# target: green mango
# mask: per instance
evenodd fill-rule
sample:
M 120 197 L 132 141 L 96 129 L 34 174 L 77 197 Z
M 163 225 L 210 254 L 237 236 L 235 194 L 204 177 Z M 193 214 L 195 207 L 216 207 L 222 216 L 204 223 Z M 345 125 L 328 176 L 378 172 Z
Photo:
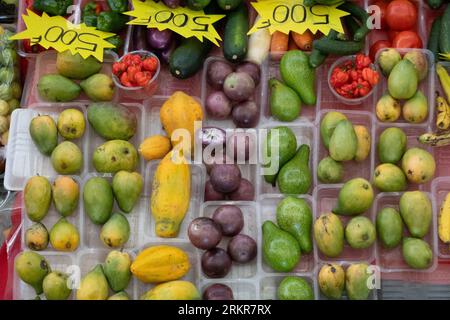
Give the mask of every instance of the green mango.
M 334 160 L 329 156 L 322 159 L 319 163 L 317 170 L 317 175 L 319 180 L 323 183 L 339 183 L 343 180 L 344 172 L 343 166 L 341 163 Z
M 400 53 L 394 48 L 390 48 L 382 51 L 380 53 L 378 57 L 378 63 L 384 75 L 387 76 L 389 75 L 396 64 L 402 59 Z
M 76 293 L 77 300 L 106 300 L 108 297 L 108 283 L 106 278 L 103 272 L 101 264 L 98 264 L 88 273 L 81 279 L 80 285 Z
M 374 196 L 373 190 L 370 183 L 366 180 L 362 178 L 355 178 L 346 182 L 339 192 L 338 198 L 338 202 L 336 206 L 332 211 L 333 213 L 343 215 L 355 215 L 363 213 L 369 209 L 372 204 Z
M 104 273 L 108 281 L 110 287 L 113 291 L 118 292 L 125 290 L 127 288 L 131 278 L 131 270 L 130 272 L 131 261 L 130 257 L 127 252 L 122 252 L 114 250 L 109 253 L 106 258 L 103 268 Z
M 58 116 L 57 126 L 59 134 L 64 138 L 68 140 L 77 139 L 82 137 L 84 133 L 86 125 L 84 115 L 80 110 L 72 108 L 66 109 L 60 113 L 59 118 Z
M 422 123 L 427 119 L 428 115 L 428 103 L 427 99 L 423 93 L 418 89 L 417 92 L 408 100 L 403 104 L 402 110 L 403 118 L 407 121 L 411 123 Z
M 300 277 L 294 276 L 288 276 L 283 279 L 278 287 L 277 292 L 277 296 L 279 300 L 314 300 L 314 293 L 311 284 L 304 279 Z
M 104 224 L 110 217 L 112 212 L 114 200 L 113 192 L 111 187 L 109 183 L 106 179 L 99 177 L 92 177 L 85 183 L 83 191 L 83 195 L 84 209 L 87 214 L 92 222 L 96 224 Z
M 269 265 L 273 270 L 280 272 L 291 272 L 300 261 L 301 253 L 300 246 L 296 239 L 289 233 L 279 228 L 271 221 L 265 221 L 262 226 L 263 256 L 265 263 Z
M 330 299 L 340 299 L 343 293 L 345 285 L 345 272 L 343 268 L 338 264 L 332 263 L 334 264 L 329 263 L 322 266 L 319 272 L 318 277 L 318 283 L 321 293 L 326 297 Z
M 27 215 L 29 219 L 35 222 L 41 221 L 47 214 L 51 203 L 52 195 L 51 187 L 50 183 L 47 178 L 40 176 L 34 176 L 29 178 L 25 186 L 24 191 L 24 202 L 26 210 Z
M 100 238 L 106 246 L 114 248 L 123 246 L 128 240 L 130 235 L 130 227 L 129 223 L 127 219 L 123 214 L 119 213 L 114 213 L 106 223 L 102 226 L 100 234 Z
M 130 298 L 128 294 L 124 291 L 119 291 L 121 292 L 116 293 L 108 298 L 107 300 L 130 300 Z
M 322 120 L 320 124 L 320 132 L 322 141 L 326 149 L 330 148 L 329 147 L 329 143 L 332 135 L 338 123 L 343 120 L 347 120 L 347 117 L 343 114 L 339 112 L 335 111 L 331 111 L 327 113 L 326 113 Z
M 130 143 L 126 141 L 122 140 L 110 140 L 96 148 L 93 155 L 93 164 L 97 172 L 114 173 L 123 170 L 130 171 L 134 171 L 138 163 L 138 156 L 136 148 Z
M 280 201 L 277 206 L 276 213 L 276 218 L 279 228 L 289 233 L 296 238 L 303 253 L 311 253 L 313 246 L 311 236 L 312 218 L 313 220 L 311 208 L 305 200 L 293 197 L 294 196 L 288 196 Z
M 315 74 L 316 70 L 309 65 L 309 56 L 301 50 L 291 50 L 284 54 L 280 62 L 280 71 L 282 79 L 286 85 L 295 90 L 304 104 L 312 106 L 316 104 L 315 79 Z
M 72 224 L 65 218 L 60 218 L 50 231 L 50 242 L 52 246 L 55 250 L 62 251 L 74 251 L 79 247 L 80 236 L 78 231 L 76 227 Z
M 419 50 L 412 50 L 408 52 L 403 56 L 403 59 L 409 60 L 414 66 L 414 67 L 417 72 L 419 82 L 425 79 L 428 73 L 429 67 L 427 57 L 425 53 L 423 53 Z
M 92 56 L 85 59 L 79 54 L 73 55 L 69 50 L 65 51 L 57 54 L 56 65 L 59 74 L 66 77 L 74 79 L 81 80 L 99 72 L 102 67 L 102 63 Z
M 131 212 L 137 202 L 140 198 L 143 187 L 143 178 L 138 172 L 118 171 L 114 176 L 112 183 L 112 187 L 114 195 L 120 209 L 126 213 Z
M 416 93 L 418 84 L 418 76 L 413 63 L 408 60 L 401 60 L 393 67 L 388 77 L 388 89 L 389 93 L 393 98 L 398 99 L 410 99 Z
M 47 248 L 49 241 L 49 234 L 47 228 L 41 222 L 36 222 L 30 227 L 25 231 L 25 242 L 28 248 L 35 251 L 45 250 Z
M 376 239 L 376 231 L 374 226 L 370 220 L 366 217 L 362 216 L 358 216 L 351 219 L 345 228 L 345 237 L 348 243 L 352 248 L 357 249 L 362 249 L 370 247 L 374 243 Z
M 323 213 L 316 221 L 313 228 L 314 236 L 315 241 L 318 248 L 321 253 L 330 258 L 337 257 L 342 253 L 344 245 L 344 229 L 341 221 L 339 217 L 332 213 Z
M 383 247 L 390 249 L 390 248 L 394 248 L 399 245 L 402 239 L 403 228 L 403 224 L 402 219 L 399 212 L 392 208 L 384 208 L 377 214 L 376 221 L 376 227 L 378 236 Z
M 433 261 L 433 253 L 428 243 L 420 239 L 407 237 L 403 239 L 402 251 L 403 257 L 405 261 L 411 268 L 416 269 L 426 269 L 430 267 Z
M 348 161 L 354 159 L 356 155 L 358 147 L 358 143 L 357 136 L 355 132 L 354 128 L 351 122 L 347 120 L 341 120 L 336 126 L 330 139 L 329 145 L 329 149 L 330 157 L 337 161 Z
M 82 168 L 83 164 L 83 156 L 81 151 L 78 146 L 74 143 L 69 141 L 63 141 L 54 149 L 51 155 L 51 160 L 53 167 L 58 174 L 63 174 L 67 175 L 72 174 L 76 174 L 80 172 Z
M 81 88 L 78 84 L 67 78 L 58 74 L 48 74 L 41 77 L 38 82 L 37 86 L 39 94 L 42 99 L 46 101 L 53 102 L 69 102 L 74 100 L 78 98 L 81 92 Z
M 434 176 L 436 168 L 436 163 L 434 158 L 432 154 L 425 150 L 420 148 L 411 148 L 406 151 L 402 159 L 401 165 L 404 172 L 409 182 L 417 184 L 425 183 L 431 180 Z
M 367 270 L 369 266 L 364 263 L 360 263 L 356 264 L 353 264 L 348 267 L 346 271 L 346 289 L 349 300 L 366 300 L 369 296 L 371 290 L 368 286 L 368 282 L 370 275 Z
M 124 106 L 120 104 L 104 102 L 97 103 L 93 103 L 89 105 L 87 113 L 88 121 L 97 134 L 107 140 L 113 140 L 117 139 L 122 140 L 128 140 L 132 138 L 136 132 L 137 124 L 137 118 L 135 113 L 134 113 Z
M 431 225 L 432 219 L 432 205 L 430 200 L 427 194 L 423 192 L 419 191 L 412 191 L 410 192 L 406 192 L 401 196 L 399 204 L 401 216 L 410 233 L 414 237 L 421 238 L 425 236 L 429 231 Z
M 280 81 L 275 78 L 269 79 L 270 95 L 270 110 L 272 115 L 277 119 L 281 121 L 285 121 L 289 122 L 297 119 L 300 114 L 301 110 L 301 101 L 299 97 L 295 91 L 289 87 L 285 85 Z
M 29 129 L 30 135 L 33 141 L 40 152 L 46 156 L 50 156 L 52 152 L 56 147 L 58 142 L 56 122 L 51 117 L 47 115 L 42 116 L 37 116 L 32 119 L 30 123 Z
M 263 149 L 264 164 L 268 164 L 262 167 L 265 173 L 269 170 L 276 170 L 276 174 L 265 174 L 264 177 L 265 181 L 275 186 L 276 178 L 277 174 L 282 166 L 287 162 L 296 154 L 297 146 L 297 142 L 296 137 L 294 133 L 290 128 L 283 126 L 279 126 L 269 130 L 265 143 L 263 145 L 264 151 Z M 278 146 L 278 152 L 274 152 L 272 156 L 272 148 Z M 271 168 L 272 165 L 277 166 L 276 168 Z M 271 157 L 276 158 L 272 161 Z
M 381 96 L 376 104 L 375 110 L 377 118 L 382 122 L 394 122 L 400 117 L 401 113 L 401 106 L 398 100 L 392 98 L 387 92 Z
M 15 271 L 21 280 L 30 285 L 35 289 L 37 296 L 43 292 L 43 281 L 45 277 L 51 270 L 50 266 L 44 257 L 37 253 L 30 251 L 24 251 L 19 253 L 15 259 Z
M 397 166 L 393 164 L 389 163 L 381 164 L 375 168 L 373 182 L 376 188 L 383 192 L 397 192 L 406 190 L 408 186 L 406 177 L 402 170 Z
M 379 138 L 378 147 L 378 156 L 381 163 L 390 163 L 394 164 L 398 163 L 401 159 L 406 150 L 407 144 L 407 137 L 405 133 L 402 129 L 398 128 L 391 127 L 384 130 L 381 134 Z
M 99 73 L 100 74 L 95 74 L 84 80 L 79 83 L 84 92 L 91 100 L 96 101 L 110 101 L 113 99 L 115 91 L 115 86 L 111 77 L 105 74 Z
M 311 186 L 312 181 L 311 172 L 309 168 L 309 164 L 310 148 L 308 145 L 304 144 L 299 147 L 299 148 L 295 156 L 284 165 L 279 172 L 277 179 L 278 185 L 281 192 L 285 194 L 304 194 L 308 192 Z
M 68 286 L 68 275 L 57 271 L 55 271 L 50 273 L 44 278 L 43 283 L 43 291 L 45 296 L 47 300 L 67 300 L 70 295 L 72 291 Z
M 74 212 L 78 205 L 79 197 L 79 186 L 77 182 L 72 178 L 68 176 L 59 176 L 54 182 L 52 187 L 53 199 L 54 204 L 56 209 L 62 216 L 66 217 L 70 215 Z

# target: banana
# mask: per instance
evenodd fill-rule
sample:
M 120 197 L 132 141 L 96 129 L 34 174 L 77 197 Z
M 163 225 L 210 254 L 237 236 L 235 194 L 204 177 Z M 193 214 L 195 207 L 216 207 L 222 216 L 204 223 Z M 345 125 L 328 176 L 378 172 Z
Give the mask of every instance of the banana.
M 450 108 L 446 101 L 443 97 L 439 95 L 439 92 L 436 92 L 437 115 L 436 121 L 436 125 L 439 130 L 445 130 L 449 129 L 450 125 Z
M 446 197 L 441 206 L 438 219 L 438 232 L 440 240 L 445 243 L 450 243 L 450 194 L 449 192 L 446 196 Z
M 448 101 L 450 101 L 450 76 L 446 70 L 442 65 L 438 63 L 436 66 L 436 71 L 438 75 L 442 87 L 444 91 Z
M 450 145 L 450 132 L 448 132 L 441 134 L 431 133 L 427 133 L 423 134 L 417 138 L 418 141 L 423 144 L 427 144 L 432 146 L 436 146 L 438 147 Z

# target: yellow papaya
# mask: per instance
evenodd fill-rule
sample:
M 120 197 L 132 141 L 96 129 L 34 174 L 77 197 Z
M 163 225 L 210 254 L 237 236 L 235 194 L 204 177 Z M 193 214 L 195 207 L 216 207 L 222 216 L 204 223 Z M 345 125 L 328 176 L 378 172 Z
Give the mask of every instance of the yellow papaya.
M 167 238 L 177 237 L 179 231 L 180 225 L 184 218 L 189 207 L 191 181 L 189 164 L 183 159 L 172 159 L 173 151 L 170 151 L 159 164 L 156 170 L 153 180 L 153 184 L 151 198 L 151 213 L 155 220 L 155 231 L 157 236 Z
M 156 286 L 141 297 L 142 300 L 200 300 L 200 295 L 195 285 L 188 281 L 171 281 Z
M 449 192 L 446 196 L 446 197 L 441 206 L 438 218 L 438 232 L 440 240 L 445 243 L 450 243 L 450 194 Z
M 201 106 L 197 100 L 181 91 L 175 91 L 164 103 L 160 110 L 160 120 L 164 128 L 168 135 L 172 141 L 172 135 L 176 129 L 187 129 L 191 137 L 189 141 L 184 141 L 182 139 L 173 139 L 172 145 L 175 145 L 182 141 L 183 141 L 183 150 L 193 150 L 194 144 L 194 122 L 203 120 L 203 114 Z
M 147 138 L 141 143 L 138 150 L 141 155 L 146 161 L 150 161 L 156 159 L 162 159 L 171 149 L 171 144 L 170 139 L 165 136 L 159 135 L 155 135 Z
M 140 252 L 131 265 L 130 270 L 134 276 L 143 282 L 148 283 L 156 283 L 176 280 L 184 276 L 189 270 L 191 266 L 188 255 L 182 250 L 176 247 L 165 245 L 160 245 L 147 248 Z

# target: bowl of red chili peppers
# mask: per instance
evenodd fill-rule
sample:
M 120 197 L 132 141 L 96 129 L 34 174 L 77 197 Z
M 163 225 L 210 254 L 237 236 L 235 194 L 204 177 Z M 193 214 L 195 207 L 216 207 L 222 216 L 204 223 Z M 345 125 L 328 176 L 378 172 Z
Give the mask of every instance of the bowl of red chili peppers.
M 117 61 L 113 63 L 112 70 L 114 82 L 124 96 L 134 99 L 142 99 L 153 94 L 158 89 L 158 81 L 157 81 L 160 71 L 160 61 L 156 55 L 148 51 L 142 50 L 130 52 L 123 56 Z
M 355 55 L 341 57 L 332 64 L 328 74 L 328 82 L 331 92 L 342 102 L 351 105 L 356 105 L 361 103 L 373 93 L 380 80 L 380 74 L 376 66 L 369 57 L 363 54 L 359 54 Z

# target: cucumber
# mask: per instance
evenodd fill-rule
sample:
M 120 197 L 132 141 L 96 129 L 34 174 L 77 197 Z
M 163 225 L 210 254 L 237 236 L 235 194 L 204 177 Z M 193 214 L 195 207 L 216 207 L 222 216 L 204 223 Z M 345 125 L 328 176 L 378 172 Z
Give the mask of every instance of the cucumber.
M 187 0 L 186 3 L 187 6 L 192 10 L 197 10 L 195 11 L 201 10 L 207 6 L 211 1 L 212 0 Z
M 440 53 L 445 54 L 449 54 L 450 52 L 450 5 L 448 5 L 445 10 L 442 16 L 441 27 L 439 39 L 439 48 Z
M 435 9 L 437 9 L 442 5 L 443 1 L 444 0 L 427 0 L 427 2 L 430 8 Z
M 316 68 L 323 64 L 326 59 L 328 56 L 328 54 L 324 53 L 319 50 L 314 48 L 313 44 L 313 48 L 309 57 L 309 64 L 314 68 Z M 332 39 L 336 39 L 338 35 L 337 31 L 332 29 L 329 33 L 325 38 Z
M 243 4 L 229 14 L 228 13 L 228 18 L 225 26 L 223 42 L 223 49 L 224 57 L 231 62 L 239 62 L 245 59 L 248 49 L 248 38 L 247 33 L 249 29 L 248 15 L 248 11 L 247 6 Z
M 364 46 L 362 42 L 350 41 L 342 41 L 324 38 L 313 41 L 313 48 L 319 50 L 323 53 L 336 55 L 341 56 L 354 54 L 362 50 Z
M 195 74 L 198 70 L 202 68 L 204 61 L 212 46 L 211 42 L 205 39 L 204 38 L 203 42 L 194 37 L 184 39 L 182 43 L 176 48 L 170 57 L 169 64 L 169 68 L 172 75 L 177 78 L 181 79 L 185 79 Z
M 357 5 L 353 3 L 349 2 L 345 2 L 338 7 L 338 8 L 349 13 L 361 23 L 361 25 L 358 29 L 353 35 L 353 40 L 357 42 L 358 42 L 364 39 L 366 35 L 370 32 L 370 30 L 367 26 L 368 18 L 369 20 L 369 15 L 364 9 Z
M 344 24 L 346 27 L 348 33 L 353 37 L 360 27 L 360 25 L 355 18 L 351 15 L 349 15 L 344 17 Z
M 217 0 L 217 3 L 220 8 L 227 11 L 233 10 L 239 6 L 243 1 L 241 0 Z
M 439 17 L 434 20 L 431 28 L 427 45 L 427 49 L 433 52 L 435 60 L 436 62 L 439 58 L 439 35 L 441 31 L 441 27 L 442 17 Z
M 314 0 L 304 0 L 303 3 L 305 6 L 310 7 L 316 4 L 316 1 Z

